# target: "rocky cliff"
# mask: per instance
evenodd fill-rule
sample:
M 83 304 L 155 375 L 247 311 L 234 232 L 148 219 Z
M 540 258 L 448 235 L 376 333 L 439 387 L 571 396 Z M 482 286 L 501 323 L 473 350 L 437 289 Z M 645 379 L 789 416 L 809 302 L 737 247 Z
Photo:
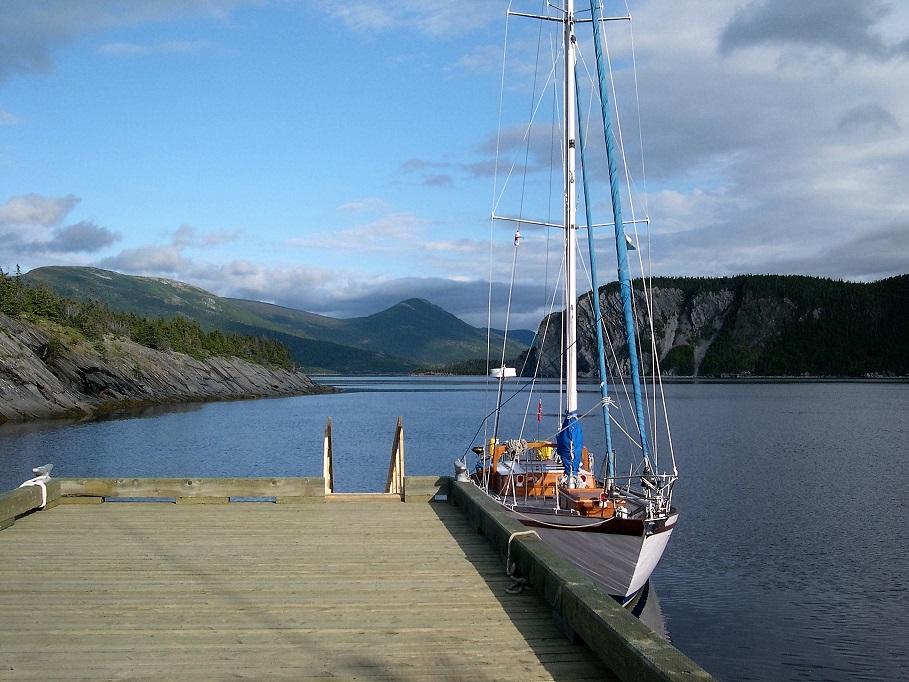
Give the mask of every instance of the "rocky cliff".
M 235 358 L 215 357 L 199 360 L 181 353 L 154 350 L 125 339 L 108 335 L 101 341 L 91 343 L 72 331 L 45 321 L 25 322 L 0 314 L 0 423 L 50 417 L 84 417 L 126 408 L 173 402 L 224 400 L 323 393 L 332 390 L 314 383 L 306 375 L 281 369 L 271 369 Z
M 649 309 L 639 287 L 633 297 L 644 373 L 684 376 L 790 376 L 873 377 L 909 375 L 909 276 L 902 276 L 867 284 L 850 283 L 798 276 L 745 276 L 725 278 L 655 278 L 652 282 L 652 304 Z M 607 336 L 611 341 L 606 350 L 606 358 L 617 357 L 620 374 L 629 374 L 628 355 L 619 290 L 616 282 L 600 288 L 599 297 Z M 556 313 L 543 320 L 534 345 L 527 356 L 524 373 L 531 374 L 538 363 L 540 376 L 557 376 L 560 360 L 562 313 Z M 591 377 L 597 374 L 595 330 L 590 292 L 579 299 L 579 372 Z

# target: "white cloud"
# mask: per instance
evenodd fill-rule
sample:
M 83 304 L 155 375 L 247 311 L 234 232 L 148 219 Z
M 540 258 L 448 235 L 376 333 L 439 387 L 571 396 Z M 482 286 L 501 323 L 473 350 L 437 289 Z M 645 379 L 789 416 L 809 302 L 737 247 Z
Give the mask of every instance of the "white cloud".
M 219 266 L 197 262 L 187 254 L 187 250 L 196 249 L 204 252 L 208 248 L 235 241 L 240 237 L 240 233 L 222 231 L 202 232 L 187 224 L 182 224 L 170 235 L 170 244 L 146 244 L 125 249 L 116 254 L 105 257 L 98 261 L 99 266 L 128 274 L 154 276 L 166 276 L 179 279 L 185 278 L 187 282 L 205 287 L 199 280 L 211 283 L 214 273 L 221 275 L 225 270 Z M 262 266 L 244 265 L 245 261 L 235 261 L 227 271 L 242 276 L 249 276 L 254 273 L 267 281 L 267 274 Z
M 311 232 L 306 236 L 289 240 L 288 244 L 294 248 L 327 250 L 362 253 L 367 252 L 392 252 L 396 250 L 412 250 L 415 244 L 423 242 L 423 231 L 430 222 L 410 213 L 389 213 L 369 223 L 355 227 L 327 232 Z
M 120 240 L 122 235 L 88 221 L 81 222 L 56 229 L 50 242 L 34 245 L 37 250 L 44 253 L 61 254 L 82 252 L 87 253 L 95 253 Z
M 909 102 L 904 84 L 909 83 L 909 61 L 892 48 L 909 35 L 909 28 L 885 42 L 879 36 L 880 22 L 890 17 L 882 3 L 839 3 L 845 14 L 861 13 L 864 22 L 840 34 L 831 23 L 795 21 L 806 12 L 831 12 L 827 2 L 760 2 L 732 4 L 706 1 L 685 7 L 648 3 L 636 16 L 635 34 L 647 42 L 638 46 L 645 138 L 652 187 L 650 201 L 662 274 L 720 275 L 747 272 L 788 272 L 861 279 L 881 273 L 881 257 L 857 248 L 848 260 L 835 255 L 872 224 L 890 224 L 907 206 L 903 181 L 909 142 L 902 133 L 909 118 Z M 909 247 L 888 231 L 893 257 L 885 261 L 909 263 Z
M 153 276 L 171 276 L 179 279 L 191 273 L 191 263 L 183 257 L 182 248 L 178 246 L 168 245 L 148 245 L 124 250 L 117 255 L 101 259 L 98 264 L 100 267 L 129 274 Z
M 6 204 L 0 207 L 0 229 L 7 228 L 30 230 L 36 228 L 48 228 L 58 224 L 70 213 L 80 200 L 72 194 L 64 197 L 48 197 L 37 194 L 27 194 L 29 195 L 11 197 Z
M 339 318 L 366 316 L 387 308 L 405 299 L 417 297 L 426 299 L 476 326 L 485 326 L 488 284 L 485 280 L 468 278 L 369 276 L 357 271 L 296 266 L 292 267 L 272 267 L 245 261 L 229 263 L 208 273 L 209 279 L 197 278 L 193 283 L 220 295 L 266 301 L 287 307 Z M 515 307 L 512 318 L 520 326 L 535 329 L 543 313 L 538 306 L 538 289 L 519 284 L 513 293 Z M 497 301 L 504 301 L 507 295 L 506 285 L 496 284 L 495 293 Z
M 908 55 L 905 40 L 892 44 L 882 39 L 875 26 L 889 15 L 891 10 L 888 4 L 879 0 L 801 0 L 797 4 L 786 0 L 764 0 L 764 2 L 752 2 L 738 9 L 732 21 L 728 23 L 721 34 L 719 46 L 722 53 L 762 44 L 777 46 L 796 46 L 834 50 L 854 56 L 864 56 L 876 59 L 886 59 L 896 55 Z
M 179 247 L 206 248 L 236 241 L 240 236 L 240 232 L 236 230 L 232 231 L 223 231 L 201 232 L 190 225 L 186 224 L 182 224 L 174 233 L 171 239 L 172 244 Z
M 79 202 L 79 198 L 72 195 L 61 197 L 48 197 L 36 194 L 30 194 L 10 198 L 0 209 L 0 266 L 13 262 L 20 263 L 24 260 L 37 258 L 55 260 L 71 257 L 75 254 L 96 254 L 121 239 L 121 234 L 87 220 L 67 225 L 63 224 L 65 220 Z

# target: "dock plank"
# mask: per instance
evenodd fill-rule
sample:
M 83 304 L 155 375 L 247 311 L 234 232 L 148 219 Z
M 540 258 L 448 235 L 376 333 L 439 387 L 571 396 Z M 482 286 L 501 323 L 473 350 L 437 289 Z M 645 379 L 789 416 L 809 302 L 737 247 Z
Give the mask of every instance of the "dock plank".
M 458 510 L 443 504 L 392 504 L 365 500 L 336 505 L 279 505 L 259 502 L 188 506 L 140 502 L 61 506 L 24 517 L 0 534 L 0 679 L 157 677 L 219 679 L 228 677 L 316 679 L 459 680 L 583 680 L 614 679 L 588 647 L 567 642 L 552 622 L 550 606 L 532 591 L 509 596 L 503 561 L 482 535 L 475 534 Z

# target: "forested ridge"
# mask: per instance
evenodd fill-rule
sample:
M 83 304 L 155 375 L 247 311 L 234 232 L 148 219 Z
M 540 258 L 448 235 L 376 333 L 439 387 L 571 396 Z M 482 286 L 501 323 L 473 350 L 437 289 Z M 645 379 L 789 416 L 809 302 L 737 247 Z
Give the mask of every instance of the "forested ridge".
M 634 286 L 643 364 L 647 370 L 678 376 L 772 376 L 869 377 L 909 376 L 909 274 L 869 283 L 847 282 L 807 276 L 743 275 L 723 278 L 661 277 L 649 281 L 654 300 L 652 333 L 642 314 L 646 309 L 639 281 Z M 178 351 L 198 359 L 233 356 L 267 366 L 294 369 L 288 345 L 270 336 L 293 340 L 289 335 L 271 331 L 268 337 L 235 332 L 207 331 L 196 321 L 181 315 L 159 319 L 132 312 L 115 312 L 101 302 L 58 296 L 48 286 L 27 284 L 21 276 L 0 271 L 0 312 L 12 318 L 46 320 L 60 325 L 44 352 L 59 352 L 77 333 L 103 349 L 104 334 L 127 338 L 152 349 Z M 620 362 L 627 357 L 627 347 L 623 347 L 623 320 L 617 282 L 600 287 L 599 296 L 608 333 Z M 526 375 L 538 366 L 541 376 L 557 372 L 559 365 L 559 333 L 539 334 L 525 362 L 518 362 Z M 579 342 L 579 367 L 582 374 L 594 375 L 596 366 L 590 293 L 579 300 L 579 316 L 582 327 Z M 477 360 L 436 367 L 438 372 L 485 374 L 486 361 Z M 378 363 L 385 356 L 373 354 L 363 358 L 362 371 L 391 371 Z M 319 357 L 326 362 L 333 345 L 317 339 L 294 340 L 317 345 Z M 560 312 L 544 320 L 540 328 L 560 329 Z M 656 360 L 652 359 L 650 348 L 656 348 Z M 393 308 L 373 318 L 396 312 Z
M 143 346 L 157 350 L 181 352 L 199 360 L 209 357 L 235 357 L 266 366 L 294 370 L 295 366 L 285 345 L 274 339 L 216 331 L 207 332 L 196 322 L 183 317 L 165 318 L 151 318 L 132 313 L 114 312 L 103 304 L 90 301 L 80 301 L 55 295 L 47 286 L 24 284 L 18 272 L 7 273 L 0 269 L 0 313 L 24 320 L 47 320 L 82 335 L 103 352 L 102 338 L 106 334 L 127 338 Z M 49 355 L 60 352 L 71 337 L 72 332 L 63 332 L 53 335 L 44 352 Z
M 644 367 L 668 375 L 682 376 L 855 377 L 909 377 L 909 274 L 869 283 L 847 282 L 807 276 L 743 275 L 723 278 L 654 278 L 648 283 L 653 296 L 653 333 L 644 319 L 645 306 L 640 282 L 635 282 L 635 304 Z M 618 285 L 615 281 L 600 288 L 599 297 L 606 327 L 620 361 L 627 357 Z M 594 331 L 589 293 L 579 302 L 579 316 L 587 328 L 582 330 L 579 351 L 581 371 L 591 375 L 596 371 Z M 558 367 L 559 334 L 549 334 L 549 339 L 535 345 L 529 354 L 530 366 L 538 362 L 545 375 L 547 366 Z M 542 323 L 559 330 L 560 312 Z M 655 347 L 657 358 L 653 363 L 651 349 Z
M 746 373 L 768 376 L 800 375 L 858 377 L 864 376 L 909 375 L 909 274 L 871 283 L 856 283 L 797 276 L 750 276 L 733 283 L 736 288 L 736 308 L 732 310 L 733 324 L 724 325 L 700 367 L 701 374 Z M 782 306 L 778 313 L 771 312 L 765 328 L 769 332 L 766 337 L 748 338 L 750 325 L 743 319 L 749 315 L 748 307 L 760 309 L 759 301 L 781 300 Z

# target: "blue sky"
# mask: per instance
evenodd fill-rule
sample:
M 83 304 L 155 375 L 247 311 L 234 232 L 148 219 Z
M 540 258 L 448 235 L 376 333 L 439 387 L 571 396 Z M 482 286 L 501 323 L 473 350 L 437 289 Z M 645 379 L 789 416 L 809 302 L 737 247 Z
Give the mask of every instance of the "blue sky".
M 485 324 L 492 183 L 490 171 L 497 119 L 505 2 L 487 0 L 324 3 L 311 0 L 4 0 L 0 5 L 0 268 L 25 270 L 44 265 L 91 265 L 131 274 L 176 278 L 221 295 L 251 298 L 339 317 L 371 314 L 407 297 L 422 296 L 476 325 Z M 909 7 L 881 0 L 697 0 L 681 3 L 631 1 L 648 171 L 647 203 L 653 231 L 654 274 L 712 276 L 751 273 L 807 274 L 866 282 L 909 270 Z M 514 289 L 517 322 L 534 328 L 543 313 L 534 275 L 527 275 Z M 514 4 L 532 10 L 539 1 Z

